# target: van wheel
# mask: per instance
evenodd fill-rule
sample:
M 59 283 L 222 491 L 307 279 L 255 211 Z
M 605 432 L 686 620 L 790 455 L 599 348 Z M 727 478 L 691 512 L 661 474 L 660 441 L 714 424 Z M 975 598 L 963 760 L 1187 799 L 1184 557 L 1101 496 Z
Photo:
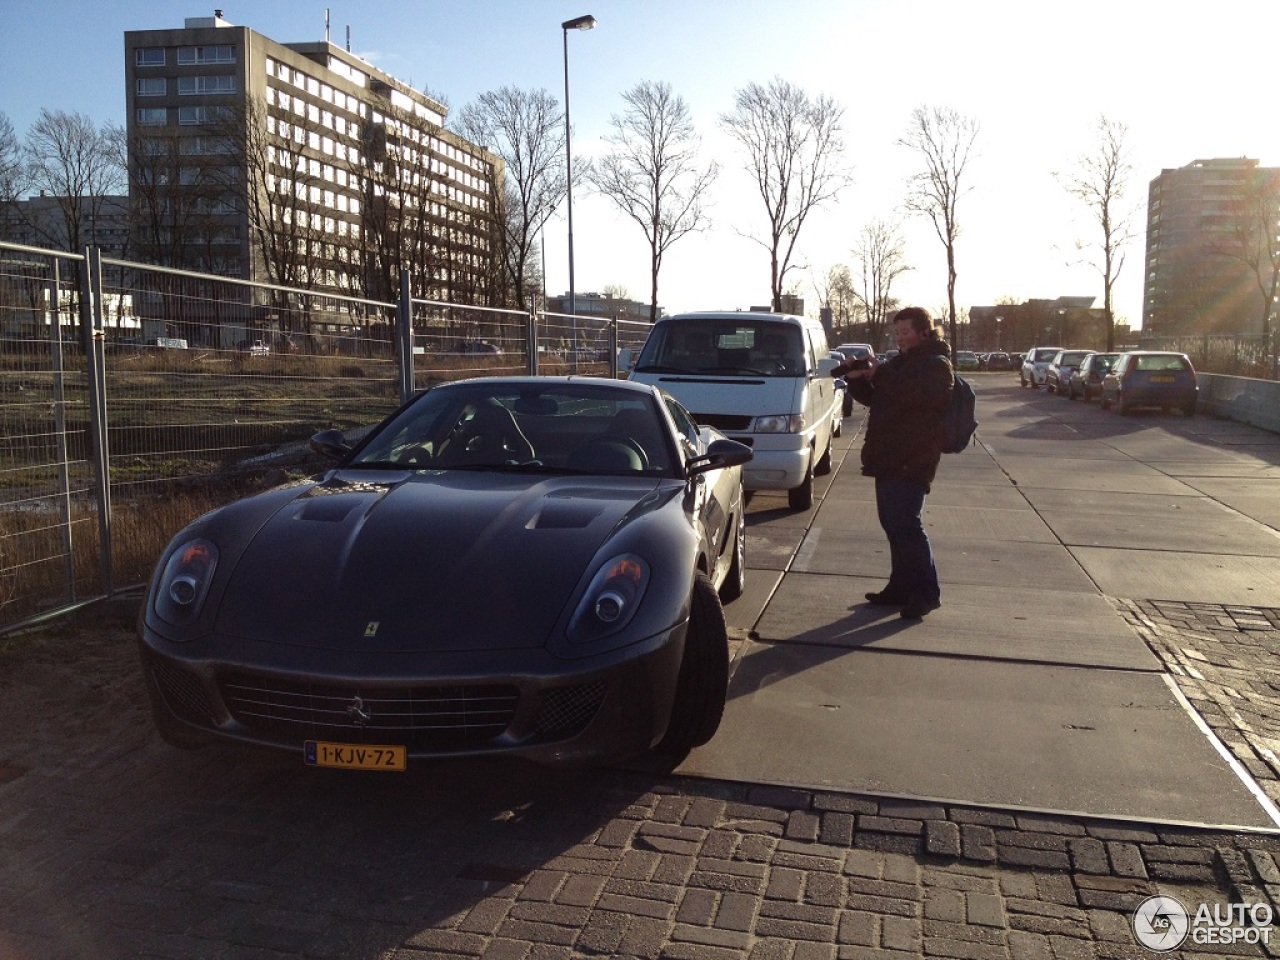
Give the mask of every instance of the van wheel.
M 1122 393 L 1117 399 L 1116 405 L 1117 411 L 1121 416 L 1128 416 L 1131 411 L 1131 407 Z
M 832 468 L 832 445 L 829 441 L 824 453 L 815 466 L 814 471 L 814 475 L 825 475 L 830 473 Z
M 788 490 L 788 503 L 790 508 L 794 510 L 807 510 L 812 507 L 814 500 L 814 472 L 811 464 L 806 472 L 805 478 L 799 486 Z

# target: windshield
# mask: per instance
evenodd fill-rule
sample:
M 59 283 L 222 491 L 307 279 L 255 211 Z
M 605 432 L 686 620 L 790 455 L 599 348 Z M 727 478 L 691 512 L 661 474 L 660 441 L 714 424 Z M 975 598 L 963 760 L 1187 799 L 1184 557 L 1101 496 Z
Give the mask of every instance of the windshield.
M 676 475 L 677 457 L 670 428 L 652 395 L 612 387 L 608 382 L 578 382 L 481 381 L 442 385 L 427 392 L 380 429 L 352 457 L 346 466 L 432 470 L 477 469 L 543 473 Z
M 635 372 L 677 373 L 774 377 L 792 377 L 805 373 L 807 368 L 801 332 L 797 325 L 763 320 L 727 318 L 684 318 L 678 321 L 661 323 L 653 330 L 636 364 Z

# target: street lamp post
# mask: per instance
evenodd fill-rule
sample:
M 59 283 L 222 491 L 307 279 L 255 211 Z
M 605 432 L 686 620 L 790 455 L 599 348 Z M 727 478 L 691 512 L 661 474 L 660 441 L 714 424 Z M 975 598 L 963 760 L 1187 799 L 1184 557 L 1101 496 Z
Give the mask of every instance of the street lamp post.
M 584 15 L 562 23 L 564 54 L 565 100 L 566 162 L 567 195 L 569 307 L 570 321 L 570 348 L 572 352 L 571 367 L 572 372 L 577 373 L 576 320 L 576 303 L 574 277 L 574 257 L 572 203 L 572 169 L 569 100 L 569 75 L 567 37 L 569 30 L 589 30 L 595 28 L 596 22 L 594 16 Z

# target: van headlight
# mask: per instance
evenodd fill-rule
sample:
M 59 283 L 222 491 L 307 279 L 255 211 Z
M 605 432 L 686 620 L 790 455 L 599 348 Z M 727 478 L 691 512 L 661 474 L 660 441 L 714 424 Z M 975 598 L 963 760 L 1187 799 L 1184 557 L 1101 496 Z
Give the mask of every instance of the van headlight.
M 780 415 L 764 415 L 756 418 L 753 432 L 777 434 L 788 433 L 802 433 L 805 428 L 805 419 L 802 414 Z

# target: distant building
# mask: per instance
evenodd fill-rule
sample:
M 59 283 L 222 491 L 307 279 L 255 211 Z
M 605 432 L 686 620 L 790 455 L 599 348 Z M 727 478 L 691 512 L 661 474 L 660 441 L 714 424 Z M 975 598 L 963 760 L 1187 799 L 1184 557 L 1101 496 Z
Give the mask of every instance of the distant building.
M 411 268 L 415 298 L 489 305 L 505 301 L 499 207 L 504 171 L 501 158 L 445 129 L 447 107 L 328 41 L 283 44 L 223 20 L 219 10 L 214 17 L 188 18 L 183 28 L 125 32 L 127 127 L 135 246 L 141 259 L 249 280 L 381 300 L 395 300 L 402 268 Z
M 128 197 L 120 195 L 85 196 L 77 198 L 79 209 L 79 238 L 70 238 L 66 210 L 67 198 L 42 195 L 0 205 L 0 241 L 80 253 L 86 245 L 100 246 L 105 257 L 124 258 L 128 249 L 130 214 Z
M 965 343 L 958 346 L 981 351 L 1022 352 L 1037 346 L 1058 346 L 1064 348 L 1103 350 L 1108 346 L 1105 309 L 1092 307 L 1094 296 L 1065 296 L 1052 299 L 1031 299 L 1021 303 L 970 307 L 968 329 L 963 331 Z M 1114 344 L 1125 343 L 1129 337 L 1129 325 L 1115 324 Z
M 577 316 L 598 318 L 602 320 L 620 319 L 630 321 L 648 322 L 650 318 L 650 304 L 593 292 L 574 292 L 574 303 Z M 569 314 L 569 295 L 567 291 L 563 296 L 549 296 L 546 300 L 546 308 L 548 312 Z M 663 308 L 658 307 L 658 317 L 665 315 Z
M 1150 183 L 1149 190 L 1143 314 L 1143 334 L 1160 335 L 1194 332 L 1260 333 L 1265 302 L 1250 261 L 1269 257 L 1270 250 L 1252 250 L 1240 239 L 1260 209 L 1269 211 L 1270 228 L 1266 233 L 1273 245 L 1280 234 L 1280 220 L 1275 214 L 1280 196 L 1280 168 L 1260 168 L 1257 159 L 1200 159 L 1182 168 L 1166 169 Z M 1264 259 L 1264 274 L 1269 280 L 1271 267 Z

